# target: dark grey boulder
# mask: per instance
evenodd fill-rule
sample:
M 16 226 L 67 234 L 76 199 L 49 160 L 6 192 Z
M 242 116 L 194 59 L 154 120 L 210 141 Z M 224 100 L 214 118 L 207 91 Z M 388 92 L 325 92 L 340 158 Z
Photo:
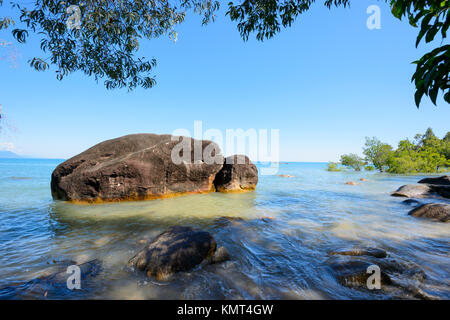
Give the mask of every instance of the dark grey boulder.
M 170 135 L 142 134 L 134 134 L 102 142 L 57 166 L 52 175 L 51 180 L 52 195 L 54 199 L 76 202 L 93 202 L 135 200 L 141 200 L 168 197 L 184 194 L 209 192 L 214 190 L 213 182 L 217 173 L 223 166 L 223 157 L 217 144 L 210 141 L 200 141 L 185 137 L 174 137 Z M 190 154 L 184 154 L 180 147 L 180 141 L 187 141 L 186 146 L 190 146 Z M 172 157 L 172 151 L 185 159 L 191 160 L 174 162 Z M 193 154 L 196 149 L 202 151 L 201 160 Z M 204 161 L 205 154 L 208 159 Z
M 425 178 L 419 181 L 418 183 L 428 184 L 437 185 L 450 185 L 450 176 L 441 176 L 439 177 L 431 177 Z
M 450 198 L 450 185 L 438 185 L 428 184 L 432 191 L 442 197 L 446 198 Z
M 434 203 L 430 204 L 425 204 L 418 207 L 410 211 L 408 214 L 415 217 L 428 218 L 428 219 L 437 220 L 442 222 L 446 222 L 450 221 L 450 205 L 441 203 Z
M 217 191 L 222 192 L 234 192 L 251 191 L 255 189 L 258 181 L 258 171 L 256 167 L 246 155 L 235 155 L 226 158 L 222 168 L 217 174 L 214 181 L 214 185 Z
M 152 241 L 141 251 L 128 262 L 128 265 L 140 271 L 144 271 L 148 277 L 154 277 L 159 280 L 165 280 L 173 274 L 177 272 L 190 270 L 201 263 L 206 259 L 213 259 L 217 247 L 215 239 L 208 232 L 195 230 L 190 227 L 177 226 L 170 228 L 159 235 Z
M 411 184 L 402 186 L 390 195 L 393 195 L 391 196 L 404 197 L 426 197 L 432 195 L 433 195 L 433 191 L 428 185 L 422 184 Z

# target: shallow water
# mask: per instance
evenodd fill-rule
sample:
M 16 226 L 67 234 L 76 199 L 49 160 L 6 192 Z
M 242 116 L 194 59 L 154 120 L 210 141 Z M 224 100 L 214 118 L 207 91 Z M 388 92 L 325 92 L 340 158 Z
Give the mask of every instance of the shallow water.
M 401 203 L 405 199 L 390 197 L 389 193 L 404 184 L 419 181 L 420 176 L 396 176 L 373 173 L 327 172 L 322 163 L 298 163 L 280 164 L 279 174 L 287 174 L 295 177 L 261 176 L 256 192 L 241 194 L 211 194 L 186 196 L 170 199 L 97 205 L 76 205 L 51 200 L 49 181 L 52 170 L 62 161 L 29 159 L 19 160 L 0 159 L 0 288 L 27 288 L 26 282 L 54 271 L 55 267 L 98 259 L 101 263 L 101 271 L 78 291 L 54 290 L 43 295 L 41 291 L 20 290 L 0 291 L 1 298 L 175 299 L 366 299 L 413 298 L 410 293 L 345 287 L 338 282 L 330 266 L 329 251 L 358 246 L 378 247 L 386 250 L 390 258 L 419 266 L 426 274 L 425 280 L 419 284 L 421 289 L 431 296 L 450 299 L 450 231 L 449 224 L 414 218 L 407 215 L 411 207 Z M 126 262 L 157 234 L 171 225 L 188 225 L 211 232 L 219 245 L 226 246 L 232 258 L 229 262 L 197 268 L 189 272 L 177 274 L 167 282 L 160 282 L 135 274 L 126 268 Z M 401 274 L 399 281 L 408 284 L 412 280 Z M 358 186 L 344 185 L 349 180 L 358 181 Z M 368 178 L 368 182 L 359 182 L 362 177 Z

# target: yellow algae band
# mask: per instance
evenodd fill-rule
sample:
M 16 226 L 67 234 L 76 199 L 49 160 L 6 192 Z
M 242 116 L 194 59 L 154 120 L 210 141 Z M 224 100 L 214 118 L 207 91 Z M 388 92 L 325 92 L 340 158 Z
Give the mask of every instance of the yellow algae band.
M 205 194 L 210 193 L 215 191 L 194 191 L 192 192 L 183 192 L 171 193 L 159 195 L 154 194 L 146 195 L 141 195 L 129 196 L 122 198 L 106 198 L 104 199 L 100 198 L 96 198 L 91 200 L 85 199 L 87 200 L 81 200 L 75 199 L 67 200 L 68 203 L 84 205 L 89 204 L 101 204 L 106 203 L 123 202 L 142 201 L 153 200 L 173 198 L 188 195 L 201 194 Z

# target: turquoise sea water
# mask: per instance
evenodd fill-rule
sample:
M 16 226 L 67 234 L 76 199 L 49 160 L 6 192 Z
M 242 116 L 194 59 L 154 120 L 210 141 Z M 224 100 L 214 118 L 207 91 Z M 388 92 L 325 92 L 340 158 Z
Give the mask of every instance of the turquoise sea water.
M 396 280 L 404 287 L 416 287 L 432 297 L 450 299 L 450 231 L 449 224 L 414 218 L 407 215 L 411 207 L 401 203 L 404 199 L 391 197 L 389 193 L 404 184 L 417 182 L 421 177 L 388 175 L 375 173 L 327 172 L 323 163 L 296 163 L 280 164 L 279 174 L 293 175 L 289 178 L 277 176 L 261 176 L 255 192 L 242 194 L 211 194 L 186 196 L 170 199 L 97 205 L 76 205 L 53 201 L 50 192 L 50 174 L 62 160 L 24 159 L 0 159 L 0 298 L 14 298 L 163 299 L 366 299 L 414 298 L 414 294 L 407 290 L 372 290 L 346 287 L 337 280 L 335 272 L 330 266 L 329 251 L 364 246 L 382 248 L 388 252 L 388 258 L 421 269 L 426 277 L 419 282 L 408 272 L 398 274 Z M 137 275 L 126 268 L 127 261 L 142 248 L 145 242 L 171 225 L 187 225 L 209 231 L 230 252 L 231 260 L 221 264 L 200 267 L 190 272 L 177 274 L 167 282 L 160 282 Z M 77 292 L 62 290 L 50 290 L 44 295 L 40 290 L 29 290 L 30 281 L 69 264 L 86 262 L 94 259 L 100 261 L 102 270 Z M 357 186 L 346 185 L 345 181 L 357 181 Z M 360 178 L 369 179 L 363 183 Z

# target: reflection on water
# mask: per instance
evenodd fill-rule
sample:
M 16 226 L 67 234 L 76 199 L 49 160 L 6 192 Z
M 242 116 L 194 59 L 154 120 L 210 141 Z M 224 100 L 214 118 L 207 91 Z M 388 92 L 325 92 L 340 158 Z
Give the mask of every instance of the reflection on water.
M 261 176 L 256 192 L 241 194 L 219 194 L 195 195 L 161 200 L 93 205 L 76 205 L 52 201 L 49 189 L 49 177 L 58 160 L 0 160 L 0 288 L 18 286 L 41 276 L 51 274 L 68 264 L 89 262 L 94 259 L 101 261 L 101 271 L 78 293 L 71 295 L 63 290 L 49 292 L 47 298 L 178 299 L 278 299 L 381 298 L 400 297 L 387 292 L 344 287 L 337 281 L 329 267 L 329 251 L 356 246 L 378 247 L 387 251 L 390 258 L 420 266 L 427 276 L 420 287 L 430 295 L 450 299 L 450 266 L 450 232 L 448 224 L 428 221 L 406 216 L 411 207 L 401 203 L 402 199 L 389 197 L 389 193 L 401 185 L 417 181 L 421 177 L 394 176 L 358 173 L 331 173 L 324 170 L 325 164 L 283 163 L 279 173 L 295 176 L 289 179 L 277 176 Z M 169 282 L 160 282 L 132 273 L 126 267 L 126 262 L 151 239 L 163 230 L 172 225 L 186 225 L 210 231 L 219 243 L 227 248 L 233 258 L 225 263 L 198 268 L 189 272 L 177 274 Z M 16 291 L 8 297 L 45 298 L 41 292 Z M 344 185 L 349 180 L 358 181 L 356 186 Z M 358 182 L 361 177 L 368 178 L 368 182 Z M 11 177 L 29 177 L 26 179 L 11 179 Z M 404 293 L 403 298 L 411 297 Z

